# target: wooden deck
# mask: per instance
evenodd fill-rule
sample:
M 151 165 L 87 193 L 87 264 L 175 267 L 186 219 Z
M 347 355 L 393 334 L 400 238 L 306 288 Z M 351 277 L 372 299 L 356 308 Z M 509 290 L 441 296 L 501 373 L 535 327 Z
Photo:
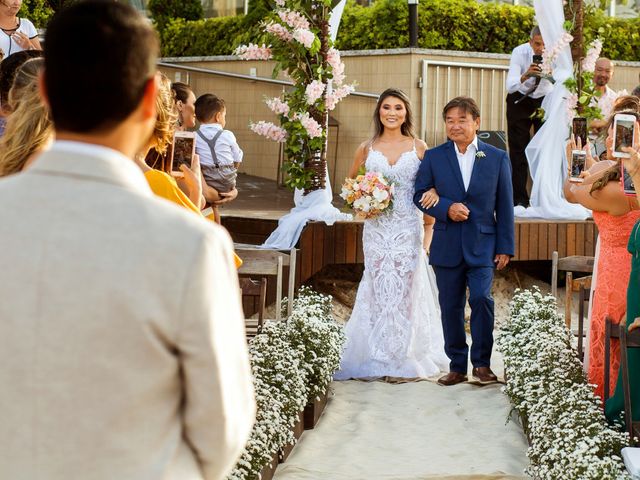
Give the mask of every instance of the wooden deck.
M 292 193 L 284 189 L 277 188 L 274 182 L 256 177 L 241 175 L 239 183 L 240 197 L 222 211 L 222 222 L 236 243 L 261 244 L 277 226 L 277 220 L 293 206 Z M 557 249 L 560 257 L 572 255 L 594 256 L 597 230 L 592 220 L 580 221 L 552 221 L 529 219 L 516 219 L 516 255 L 513 261 L 551 260 L 552 252 Z M 304 229 L 297 246 L 299 250 L 297 274 L 299 284 L 305 282 L 327 265 L 336 264 L 363 264 L 362 235 L 363 222 L 359 221 L 339 222 L 331 226 L 318 222 L 310 222 Z

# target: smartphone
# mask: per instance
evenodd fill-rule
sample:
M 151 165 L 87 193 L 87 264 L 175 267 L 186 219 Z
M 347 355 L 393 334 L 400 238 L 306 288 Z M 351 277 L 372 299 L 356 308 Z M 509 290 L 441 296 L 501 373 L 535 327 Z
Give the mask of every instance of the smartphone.
M 621 183 L 623 190 L 624 194 L 628 196 L 636 196 L 636 193 L 634 183 L 631 177 L 626 170 L 623 163 L 621 163 Z
M 581 150 L 572 150 L 572 154 L 570 166 L 570 175 L 569 180 L 570 182 L 579 183 L 584 180 L 579 176 L 583 171 L 585 167 L 586 161 L 586 152 Z
M 543 60 L 543 59 L 542 55 L 538 55 L 534 54 L 533 57 L 533 63 L 538 64 L 538 65 L 542 64 Z
M 635 144 L 634 133 L 634 126 L 637 118 L 633 115 L 625 114 L 616 114 L 614 117 L 614 130 L 613 157 L 620 158 L 630 158 L 629 154 L 622 151 L 622 147 L 631 147 Z
M 195 152 L 195 132 L 181 131 L 177 131 L 174 133 L 172 153 L 172 170 L 173 174 L 179 176 L 183 175 L 180 166 L 185 163 L 190 169 L 193 156 Z
M 576 144 L 577 146 L 578 142 L 579 137 L 581 142 L 580 144 L 582 149 L 586 147 L 588 135 L 587 128 L 587 119 L 583 117 L 575 117 L 572 122 L 572 132 L 575 138 Z

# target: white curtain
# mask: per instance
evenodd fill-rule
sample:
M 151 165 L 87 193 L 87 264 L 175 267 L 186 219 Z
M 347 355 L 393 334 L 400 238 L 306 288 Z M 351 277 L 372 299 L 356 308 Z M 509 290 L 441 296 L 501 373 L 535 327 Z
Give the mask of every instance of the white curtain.
M 332 190 L 327 169 L 324 189 L 312 192 L 305 196 L 302 190 L 296 189 L 294 195 L 294 201 L 295 207 L 286 215 L 279 219 L 278 226 L 261 247 L 270 249 L 287 250 L 293 248 L 298 241 L 304 227 L 308 221 L 322 221 L 329 225 L 341 220 L 353 220 L 353 215 L 342 213 L 332 205 Z M 329 22 L 330 28 L 330 37 L 335 41 L 346 0 L 342 0 L 332 11 Z
M 329 178 L 327 173 L 325 189 L 315 191 L 303 196 L 303 190 L 296 189 L 294 196 L 295 207 L 286 215 L 280 218 L 277 227 L 261 247 L 279 250 L 288 250 L 294 247 L 298 240 L 307 221 L 322 221 L 329 225 L 341 220 L 352 220 L 352 215 L 341 212 L 331 204 L 332 198 L 332 191 Z
M 562 186 L 567 174 L 567 163 L 565 147 L 569 134 L 569 128 L 566 111 L 569 92 L 563 84 L 565 80 L 573 75 L 573 65 L 569 45 L 562 50 L 557 59 L 553 71 L 553 76 L 556 82 L 552 92 L 546 95 L 542 105 L 545 111 L 545 123 L 532 140 L 526 149 L 526 153 L 533 182 L 529 208 L 515 207 L 515 215 L 519 217 L 574 220 L 583 220 L 591 216 L 591 212 L 580 205 L 567 203 L 562 192 Z M 562 0 L 534 0 L 535 15 L 547 48 L 554 47 L 564 32 L 563 27 L 564 17 Z

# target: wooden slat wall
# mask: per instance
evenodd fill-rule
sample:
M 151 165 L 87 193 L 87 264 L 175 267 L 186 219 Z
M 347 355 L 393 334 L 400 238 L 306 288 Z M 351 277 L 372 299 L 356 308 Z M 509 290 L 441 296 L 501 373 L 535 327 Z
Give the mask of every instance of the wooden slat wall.
M 299 284 L 303 283 L 328 265 L 335 264 L 361 264 L 364 260 L 362 241 L 363 223 L 349 222 L 339 222 L 331 226 L 317 222 L 310 222 L 304 229 L 298 244 L 299 251 L 297 275 Z M 513 261 L 550 260 L 553 251 L 558 251 L 560 257 L 572 255 L 584 255 L 593 256 L 595 251 L 597 229 L 592 221 L 576 222 L 557 222 L 517 221 L 515 227 L 516 254 Z M 234 241 L 241 243 L 261 244 L 277 226 L 277 221 L 245 218 L 223 218 L 223 224 L 229 231 Z
M 515 261 L 541 260 L 550 260 L 553 252 L 557 250 L 560 257 L 574 255 L 594 256 L 595 252 L 597 229 L 592 221 L 576 222 L 563 222 L 553 223 L 549 222 L 517 221 L 515 230 L 516 250 Z

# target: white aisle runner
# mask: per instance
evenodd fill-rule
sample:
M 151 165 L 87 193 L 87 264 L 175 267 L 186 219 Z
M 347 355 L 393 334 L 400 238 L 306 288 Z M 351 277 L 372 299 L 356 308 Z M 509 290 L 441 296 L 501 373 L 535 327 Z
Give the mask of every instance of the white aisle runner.
M 522 472 L 528 463 L 526 456 L 527 443 L 520 427 L 512 421 L 505 425 L 510 409 L 508 399 L 500 392 L 501 384 L 482 387 L 466 384 L 450 387 L 442 387 L 430 381 L 400 384 L 350 381 L 332 383 L 335 394 L 331 399 L 316 429 L 305 432 L 286 463 L 279 466 L 275 480 L 389 480 L 456 479 L 472 480 L 489 479 L 527 479 Z

